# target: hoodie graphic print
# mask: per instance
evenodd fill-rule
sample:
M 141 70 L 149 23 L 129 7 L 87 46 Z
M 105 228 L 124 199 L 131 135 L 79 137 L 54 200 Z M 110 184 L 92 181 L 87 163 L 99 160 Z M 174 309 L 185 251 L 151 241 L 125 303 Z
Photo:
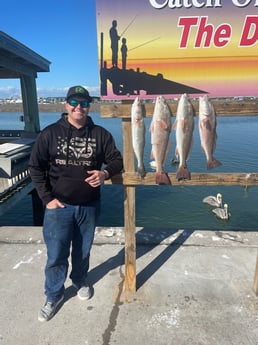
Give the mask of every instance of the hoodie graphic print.
M 90 166 L 90 160 L 94 156 L 94 152 L 96 152 L 96 139 L 92 138 L 78 137 L 74 137 L 69 139 L 68 137 L 63 138 L 59 136 L 57 143 L 57 153 L 56 164 L 59 165 L 85 166 Z

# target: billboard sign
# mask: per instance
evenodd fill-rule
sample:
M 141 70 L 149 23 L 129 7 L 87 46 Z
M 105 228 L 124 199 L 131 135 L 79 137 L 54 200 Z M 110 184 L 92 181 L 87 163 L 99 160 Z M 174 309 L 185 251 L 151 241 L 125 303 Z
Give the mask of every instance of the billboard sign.
M 100 82 L 102 99 L 128 99 L 139 95 L 143 98 L 153 98 L 161 94 L 165 96 L 172 97 L 185 93 L 196 95 L 207 94 L 212 97 L 258 96 L 258 0 L 129 0 L 96 0 Z

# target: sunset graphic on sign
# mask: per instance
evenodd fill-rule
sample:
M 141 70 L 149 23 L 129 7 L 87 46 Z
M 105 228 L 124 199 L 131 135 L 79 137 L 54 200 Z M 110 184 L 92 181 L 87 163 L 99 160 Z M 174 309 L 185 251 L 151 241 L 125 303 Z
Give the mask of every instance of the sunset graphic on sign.
M 191 8 L 169 8 L 168 1 L 143 1 L 133 0 L 129 2 L 114 0 L 110 2 L 103 0 L 97 0 L 97 22 L 101 92 L 103 98 L 122 99 L 139 95 L 148 98 L 153 98 L 159 94 L 169 95 L 173 97 L 184 92 L 191 94 L 199 95 L 206 93 L 213 97 L 236 96 L 258 96 L 257 84 L 258 76 L 258 8 L 252 1 L 244 7 L 237 1 L 224 3 L 217 1 L 209 1 L 210 7 L 195 8 L 192 4 Z M 111 42 L 110 30 L 117 33 L 117 46 Z M 153 3 L 168 4 L 160 9 L 152 7 Z

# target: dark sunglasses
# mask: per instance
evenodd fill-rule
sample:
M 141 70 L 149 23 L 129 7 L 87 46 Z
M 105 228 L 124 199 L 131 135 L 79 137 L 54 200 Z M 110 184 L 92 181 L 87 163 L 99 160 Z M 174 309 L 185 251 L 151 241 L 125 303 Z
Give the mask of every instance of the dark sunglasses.
M 81 107 L 84 108 L 88 108 L 89 106 L 89 102 L 87 101 L 79 101 L 74 99 L 71 99 L 67 100 L 67 102 L 70 106 L 74 107 L 78 106 L 79 103 Z

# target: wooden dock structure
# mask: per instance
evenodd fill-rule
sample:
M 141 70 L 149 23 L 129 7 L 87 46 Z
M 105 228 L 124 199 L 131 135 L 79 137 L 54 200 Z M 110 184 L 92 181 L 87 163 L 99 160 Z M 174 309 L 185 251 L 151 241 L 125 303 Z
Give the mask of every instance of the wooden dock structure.
M 147 173 L 143 179 L 135 171 L 135 159 L 132 144 L 131 119 L 131 107 L 132 101 L 127 101 L 122 104 L 101 105 L 101 117 L 106 118 L 120 118 L 122 121 L 123 143 L 124 172 L 113 177 L 104 183 L 120 184 L 124 184 L 124 205 L 125 249 L 125 292 L 128 297 L 136 292 L 136 248 L 135 197 L 135 189 L 137 185 L 155 185 L 155 173 Z M 230 186 L 237 185 L 245 187 L 254 186 L 258 186 L 258 173 L 242 172 L 244 173 L 191 173 L 191 180 L 178 181 L 174 173 L 167 173 L 173 185 L 185 185 L 189 186 L 214 185 L 223 185 Z M 146 117 L 151 117 L 154 109 L 154 104 L 147 103 L 143 105 L 143 111 Z M 257 296 L 258 294 L 258 255 L 253 288 Z M 258 102 L 256 101 L 249 114 L 258 115 Z M 175 105 L 169 105 L 172 114 L 175 114 Z M 225 111 L 221 110 L 224 115 Z M 244 112 L 247 113 L 247 108 Z
M 11 129 L 8 131 L 3 131 L 0 140 L 2 144 L 0 146 L 0 215 L 6 212 L 6 210 L 13 207 L 17 201 L 21 199 L 23 195 L 32 191 L 33 188 L 29 176 L 27 166 L 31 147 L 37 135 L 40 131 L 39 113 L 37 95 L 36 80 L 38 72 L 49 72 L 50 61 L 44 58 L 4 32 L 0 31 L 0 79 L 19 79 L 21 88 L 23 112 L 24 124 L 24 131 L 14 131 Z

